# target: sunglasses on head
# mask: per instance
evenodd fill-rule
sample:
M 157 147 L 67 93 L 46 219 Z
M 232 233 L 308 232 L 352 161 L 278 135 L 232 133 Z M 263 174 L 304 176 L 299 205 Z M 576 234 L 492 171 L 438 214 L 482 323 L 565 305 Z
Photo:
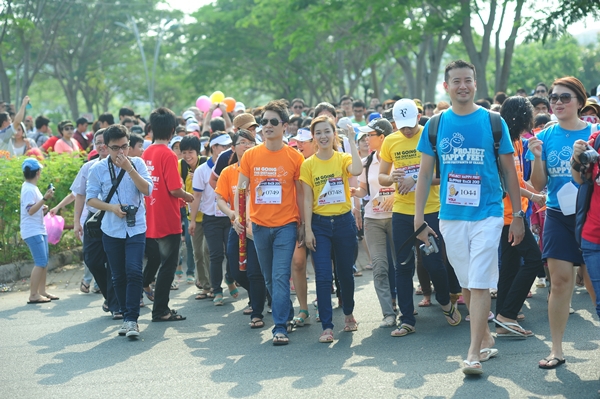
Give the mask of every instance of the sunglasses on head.
M 275 118 L 271 118 L 273 119 L 261 119 L 260 124 L 263 126 L 265 126 L 270 122 L 272 126 L 278 126 L 281 121 Z
M 564 93 L 559 95 L 555 94 L 551 94 L 549 97 L 549 100 L 551 104 L 555 104 L 557 103 L 559 99 L 564 104 L 570 103 L 572 99 L 572 95 L 569 93 Z

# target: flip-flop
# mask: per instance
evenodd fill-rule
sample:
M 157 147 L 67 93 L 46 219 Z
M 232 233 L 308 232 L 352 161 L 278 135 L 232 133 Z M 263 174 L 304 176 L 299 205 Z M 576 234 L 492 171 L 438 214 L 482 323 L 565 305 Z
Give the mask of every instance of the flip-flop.
M 407 324 L 401 324 L 401 326 L 395 330 L 391 332 L 391 336 L 396 337 L 402 337 L 416 332 L 415 328 L 414 327 Z
M 510 332 L 508 333 L 497 333 L 496 335 L 499 337 L 505 337 L 503 338 L 512 337 L 517 337 L 526 338 L 534 335 L 533 333 L 529 334 L 526 334 L 515 329 L 515 327 L 521 330 L 525 331 L 525 329 L 517 323 L 507 322 L 502 322 L 495 318 L 494 317 L 493 322 Z
M 475 361 L 471 362 L 466 360 L 463 361 L 464 365 L 461 371 L 466 375 L 479 375 L 483 374 L 483 370 L 482 369 L 481 364 L 479 361 Z
M 487 361 L 492 358 L 497 356 L 499 352 L 498 349 L 494 348 L 485 348 L 480 350 L 480 355 L 484 355 L 483 359 L 480 356 L 480 362 L 484 362 Z
M 288 336 L 282 333 L 278 333 L 273 336 L 273 345 L 276 346 L 281 346 L 289 344 L 289 340 Z
M 37 304 L 50 303 L 51 301 L 52 300 L 47 300 L 37 299 L 39 300 L 28 301 L 27 304 Z
M 82 280 L 80 284 L 80 291 L 84 293 L 89 293 L 90 287 L 90 285 L 85 283 L 83 280 Z
M 161 322 L 182 321 L 187 319 L 183 316 L 179 314 L 174 310 L 170 310 L 169 313 L 169 318 L 165 319 L 161 317 L 153 318 L 152 321 L 155 322 Z
M 48 298 L 51 300 L 59 300 L 60 298 L 51 294 L 46 294 L 44 295 L 47 299 Z
M 154 300 L 154 292 L 151 288 L 149 291 L 146 291 L 144 288 L 143 291 L 145 295 L 146 295 L 147 299 L 153 302 Z
M 554 369 L 561 365 L 565 363 L 566 361 L 565 359 L 561 359 L 554 357 L 550 359 L 547 358 L 543 359 L 546 363 L 545 365 L 539 364 L 538 365 L 539 368 L 544 369 Z M 556 363 L 551 365 L 547 365 L 552 362 L 556 360 Z
M 250 328 L 253 329 L 263 328 L 265 325 L 264 321 L 261 319 L 257 319 L 255 320 L 251 320 L 250 324 Z

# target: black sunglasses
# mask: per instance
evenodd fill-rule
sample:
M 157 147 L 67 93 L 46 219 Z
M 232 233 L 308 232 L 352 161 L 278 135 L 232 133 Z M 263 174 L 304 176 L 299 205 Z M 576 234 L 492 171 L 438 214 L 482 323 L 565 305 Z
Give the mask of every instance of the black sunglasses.
M 555 94 L 551 94 L 549 97 L 549 100 L 551 104 L 555 104 L 557 103 L 559 99 L 564 104 L 570 103 L 572 99 L 572 95 L 569 93 L 564 93 L 559 95 Z
M 263 126 L 265 126 L 270 122 L 272 126 L 278 126 L 281 121 L 275 118 L 271 118 L 273 119 L 261 119 L 260 124 Z

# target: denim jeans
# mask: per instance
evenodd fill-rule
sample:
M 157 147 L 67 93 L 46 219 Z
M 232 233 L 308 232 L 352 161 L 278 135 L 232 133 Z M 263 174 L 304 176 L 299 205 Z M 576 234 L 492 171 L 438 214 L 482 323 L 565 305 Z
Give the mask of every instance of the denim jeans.
M 526 221 L 524 221 L 525 225 L 525 234 L 523 240 L 518 245 L 514 246 L 508 241 L 508 237 L 510 225 L 505 225 L 502 230 L 500 243 L 501 253 L 501 263 L 499 273 L 498 289 L 496 303 L 496 314 L 499 314 L 510 319 L 516 319 L 519 312 L 539 271 L 543 268 L 540 249 Z M 520 262 L 523 258 L 523 264 Z
M 194 253 L 193 250 L 192 240 L 188 230 L 189 222 L 187 215 L 186 208 L 180 208 L 183 228 L 183 232 L 185 237 L 186 249 L 186 267 L 187 265 L 186 275 L 194 277 L 195 273 Z
M 83 251 L 85 264 L 92 274 L 101 292 L 107 303 L 108 307 L 111 312 L 121 312 L 120 308 L 114 288 L 113 283 L 111 269 L 107 265 L 107 258 L 103 243 L 102 237 L 94 238 L 84 234 L 83 239 Z
M 600 317 L 600 245 L 593 243 L 582 238 L 581 248 L 583 253 L 583 257 L 596 295 L 596 311 L 598 316 Z
M 414 216 L 394 212 L 392 217 L 394 244 L 396 251 L 396 284 L 399 308 L 402 314 L 401 322 L 415 327 L 416 320 L 414 316 L 413 287 L 413 278 L 415 270 L 415 257 L 412 253 L 412 246 L 407 245 L 401 250 L 401 246 L 414 232 Z M 442 256 L 442 247 L 440 251 L 423 257 L 423 263 L 436 289 L 435 295 L 437 302 L 443 306 L 447 305 L 450 301 L 448 276 Z M 440 239 L 439 244 L 443 247 L 443 240 L 439 228 L 438 212 L 424 215 L 425 222 L 434 230 Z M 423 243 L 419 241 L 414 244 L 417 249 Z M 400 264 L 408 258 L 408 262 L 404 265 Z
M 210 281 L 214 294 L 222 294 L 223 291 L 221 286 L 223 278 L 223 262 L 227 245 L 229 234 L 231 227 L 231 220 L 227 217 L 218 217 L 204 214 L 202 223 L 205 239 L 208 245 L 210 256 Z M 226 272 L 225 279 L 227 283 L 232 283 L 233 279 Z
M 312 253 L 315 272 L 319 316 L 321 320 L 323 330 L 334 328 L 332 320 L 333 313 L 330 299 L 331 291 L 332 271 L 331 253 L 334 252 L 336 262 L 335 266 L 339 283 L 342 302 L 342 308 L 345 315 L 352 315 L 354 307 L 354 282 L 353 267 L 355 260 L 355 252 L 358 246 L 356 224 L 351 212 L 340 215 L 332 216 L 321 216 L 313 213 L 312 220 L 312 229 L 316 243 L 316 250 Z
M 272 298 L 272 314 L 274 325 L 272 334 L 282 333 L 287 335 L 287 322 L 293 320 L 293 308 L 290 297 L 291 262 L 296 243 L 297 233 L 297 224 L 293 222 L 279 227 L 265 227 L 253 223 L 254 242 L 260 265 L 264 278 L 266 287 Z M 331 283 L 331 277 L 328 282 Z
M 143 260 L 145 244 L 145 233 L 132 236 L 127 235 L 125 239 L 115 238 L 103 234 L 102 239 L 104 247 L 112 273 L 113 284 L 120 308 L 124 315 L 124 321 L 137 321 L 139 316 L 140 306 L 140 294 L 142 287 L 142 276 Z
M 229 240 L 227 249 L 229 272 L 230 276 L 248 291 L 250 302 L 252 309 L 251 320 L 257 318 L 263 319 L 263 313 L 266 296 L 266 288 L 264 278 L 262 274 L 253 239 L 246 238 L 246 271 L 239 271 L 239 236 L 232 227 L 229 234 Z
M 174 279 L 174 274 L 178 265 L 180 244 L 181 242 L 181 234 L 174 234 L 155 239 L 158 244 L 161 264 L 156 277 L 155 294 L 152 312 L 152 318 L 159 318 L 166 315 L 171 311 L 168 306 L 171 289 L 171 285 Z
M 393 245 L 392 228 L 392 218 L 381 219 L 367 218 L 364 219 L 365 238 L 371 257 L 371 261 L 373 269 L 373 278 L 375 290 L 379 301 L 382 312 L 384 317 L 391 316 L 396 316 L 392 306 L 392 291 L 390 285 L 390 274 L 395 274 L 390 272 L 390 267 L 387 250 L 389 246 L 388 241 Z M 395 264 L 395 259 L 391 264 Z

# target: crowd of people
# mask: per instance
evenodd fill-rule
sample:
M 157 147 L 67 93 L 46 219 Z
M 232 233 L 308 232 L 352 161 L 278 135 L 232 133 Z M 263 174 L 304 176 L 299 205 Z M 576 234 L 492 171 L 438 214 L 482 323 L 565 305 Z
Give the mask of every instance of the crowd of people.
M 344 314 L 344 332 L 356 331 L 359 325 L 354 310 L 354 279 L 361 272 L 355 267 L 360 241 L 364 242 L 382 315 L 381 328 L 391 328 L 393 338 L 417 333 L 413 280 L 416 269 L 423 299 L 417 306 L 430 306 L 433 292 L 448 325 L 456 326 L 466 318 L 470 323 L 470 344 L 462 370 L 466 374 L 483 374 L 482 363 L 498 355 L 495 339 L 532 337 L 534 333 L 520 325 L 524 319 L 521 309 L 534 283 L 541 288 L 552 285 L 548 295 L 548 315 L 552 339 L 550 355 L 539 362 L 539 368 L 552 369 L 565 363 L 562 342 L 576 278 L 584 283 L 600 316 L 600 230 L 600 176 L 597 150 L 600 110 L 595 88 L 590 94 L 574 76 L 556 79 L 550 87 L 540 82 L 530 96 L 522 89 L 514 97 L 498 92 L 493 99 L 475 100 L 476 76 L 474 65 L 457 59 L 446 66 L 443 86 L 452 103 L 423 103 L 418 99 L 394 98 L 381 102 L 374 98 L 369 105 L 344 95 L 336 106 L 323 101 L 311 109 L 300 99 L 271 101 L 262 107 L 248 108 L 238 101 L 232 113 L 216 102 L 205 115 L 192 106 L 179 116 L 167 108 L 154 109 L 147 121 L 128 108 L 120 109 L 118 124 L 109 113 L 102 114 L 89 133 L 87 119 L 59 123 L 59 136 L 50 137 L 47 117 L 26 118 L 27 96 L 15 116 L 0 112 L 0 148 L 18 156 L 56 151 L 85 154 L 85 162 L 70 189 L 71 193 L 50 210 L 46 204 L 55 194 L 51 186 L 42 194 L 37 184 L 44 165 L 35 156 L 23 159 L 24 181 L 21 196 L 21 235 L 31 250 L 34 262 L 29 303 L 45 303 L 58 298 L 45 290 L 48 251 L 43 215 L 75 202 L 74 232 L 83 242 L 86 273 L 80 289 L 89 293 L 92 276 L 105 299 L 102 309 L 123 323 L 118 333 L 135 339 L 140 333 L 137 321 L 144 297 L 153 302 L 152 322 L 181 321 L 187 319 L 169 306 L 169 293 L 184 281 L 198 286 L 197 300 L 211 299 L 216 307 L 224 304 L 223 279 L 231 297 L 238 298 L 240 288 L 248 291 L 250 328 L 263 329 L 265 309 L 273 315 L 273 345 L 288 345 L 290 332 L 310 321 L 307 291 L 307 258 L 312 257 L 316 283 L 315 317 L 322 327 L 318 342 L 334 342 L 332 292 Z M 296 294 L 300 308 L 295 313 L 290 294 Z M 181 242 L 185 242 L 186 265 L 180 255 Z M 469 314 L 463 318 L 458 306 L 464 304 Z M 488 321 L 494 321 L 495 335 L 491 333 Z M 218 107 L 223 117 L 212 117 Z

